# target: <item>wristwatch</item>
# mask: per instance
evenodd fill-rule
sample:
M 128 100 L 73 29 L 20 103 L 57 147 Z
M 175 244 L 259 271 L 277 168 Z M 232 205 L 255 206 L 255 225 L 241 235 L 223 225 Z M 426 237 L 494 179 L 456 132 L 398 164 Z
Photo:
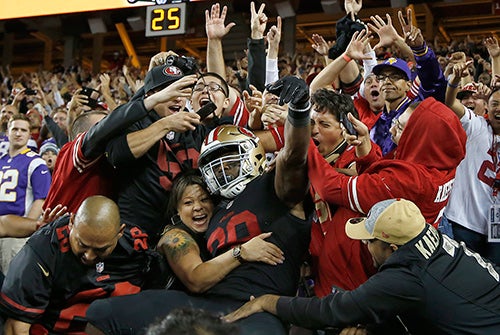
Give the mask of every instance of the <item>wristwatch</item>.
M 233 258 L 237 259 L 240 263 L 244 261 L 244 260 L 241 254 L 241 245 L 236 245 L 232 250 L 232 254 Z

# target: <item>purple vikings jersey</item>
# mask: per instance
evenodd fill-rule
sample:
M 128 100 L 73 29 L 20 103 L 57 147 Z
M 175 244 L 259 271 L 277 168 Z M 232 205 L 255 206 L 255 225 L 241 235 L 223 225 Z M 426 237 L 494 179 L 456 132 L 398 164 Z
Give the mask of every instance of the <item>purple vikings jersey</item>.
M 11 214 L 22 216 L 26 216 L 31 206 L 33 201 L 46 198 L 51 182 L 51 176 L 44 160 L 40 158 L 38 154 L 34 153 L 29 149 L 27 149 L 12 158 L 7 154 L 0 157 L 0 215 Z

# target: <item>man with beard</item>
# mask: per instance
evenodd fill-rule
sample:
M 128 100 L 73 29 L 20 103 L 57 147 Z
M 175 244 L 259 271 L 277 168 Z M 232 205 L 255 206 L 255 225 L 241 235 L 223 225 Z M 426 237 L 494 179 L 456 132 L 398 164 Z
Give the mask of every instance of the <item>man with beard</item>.
M 85 325 L 85 312 L 91 301 L 101 298 L 139 292 L 136 271 L 129 271 L 128 264 L 136 254 L 133 249 L 134 241 L 133 235 L 120 221 L 118 208 L 112 200 L 102 196 L 93 196 L 85 200 L 74 214 L 61 218 L 42 228 L 31 237 L 12 262 L 12 266 L 4 281 L 0 298 L 0 312 L 7 317 L 4 331 L 4 335 L 57 334 L 82 333 Z

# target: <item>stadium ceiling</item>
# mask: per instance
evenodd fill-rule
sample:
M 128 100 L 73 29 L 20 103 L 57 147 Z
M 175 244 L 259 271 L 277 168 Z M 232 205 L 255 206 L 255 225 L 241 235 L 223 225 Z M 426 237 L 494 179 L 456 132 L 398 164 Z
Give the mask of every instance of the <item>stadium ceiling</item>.
M 69 49 L 74 50 L 73 57 L 90 66 L 93 59 L 99 56 L 103 70 L 120 56 L 130 54 L 122 36 L 124 32 L 136 54 L 138 65 L 147 66 L 149 58 L 160 50 L 174 50 L 181 54 L 204 58 L 206 45 L 204 22 L 204 10 L 210 7 L 213 1 L 187 1 L 187 28 L 185 34 L 165 37 L 145 37 L 146 5 L 155 5 L 154 1 L 128 0 L 93 1 L 108 4 L 118 1 L 127 2 L 122 6 L 116 6 L 112 9 L 100 10 L 86 10 L 81 12 L 52 15 L 26 15 L 26 17 L 0 20 L 0 51 L 2 55 L 2 66 L 8 61 L 13 69 L 29 71 L 39 67 L 50 68 L 57 64 L 63 64 Z M 398 29 L 397 12 L 411 3 L 417 24 L 427 39 L 432 41 L 436 36 L 441 41 L 462 40 L 468 36 L 475 39 L 490 35 L 497 35 L 500 30 L 500 0 L 471 0 L 423 1 L 389 0 L 364 0 L 360 18 L 367 23 L 371 15 L 384 15 L 389 13 Z M 321 35 L 327 40 L 335 40 L 335 24 L 344 14 L 342 7 L 343 0 L 267 0 L 262 2 L 266 3 L 266 11 L 272 25 L 277 14 L 290 17 L 295 26 L 296 52 L 311 52 L 311 34 L 316 33 Z M 229 7 L 228 20 L 237 24 L 224 40 L 225 58 L 229 60 L 242 56 L 249 33 L 249 12 L 250 0 L 220 1 Z M 38 2 L 40 10 L 44 10 L 45 2 Z M 0 0 L 2 9 L 7 0 Z M 93 3 L 89 0 L 85 3 Z

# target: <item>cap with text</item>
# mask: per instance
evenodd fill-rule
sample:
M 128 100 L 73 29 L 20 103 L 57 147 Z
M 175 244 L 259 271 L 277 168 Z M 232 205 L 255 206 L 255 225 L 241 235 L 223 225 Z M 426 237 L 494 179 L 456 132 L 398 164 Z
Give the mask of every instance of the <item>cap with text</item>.
M 346 233 L 351 239 L 361 240 L 378 239 L 388 243 L 392 243 L 398 245 L 403 245 L 417 236 L 424 230 L 426 223 L 425 219 L 420 210 L 413 202 L 403 199 L 390 199 L 376 203 L 370 210 L 366 218 L 353 218 L 347 221 L 345 228 Z

